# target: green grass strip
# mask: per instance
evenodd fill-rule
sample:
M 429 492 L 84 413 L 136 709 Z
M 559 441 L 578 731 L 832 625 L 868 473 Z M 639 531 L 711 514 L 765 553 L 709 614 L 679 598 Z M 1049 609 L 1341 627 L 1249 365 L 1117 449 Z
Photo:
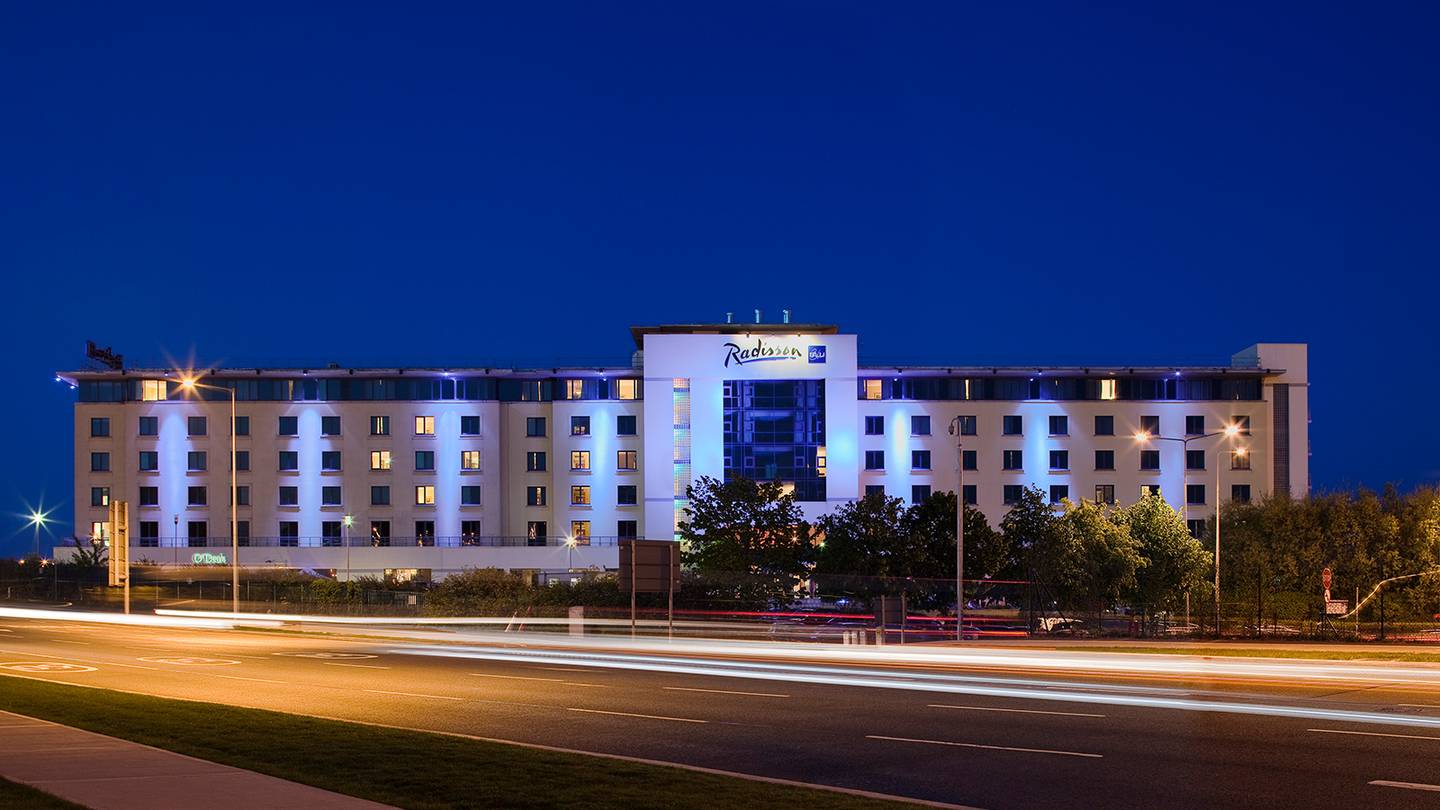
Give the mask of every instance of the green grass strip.
M 9 810 L 77 810 L 82 806 L 74 804 L 47 793 L 16 782 L 0 779 L 0 806 Z
M 816 807 L 860 810 L 904 807 L 908 804 L 620 760 L 550 751 L 423 732 L 385 728 L 226 705 L 184 701 L 4 676 L 0 681 L 0 709 L 72 726 L 395 806 L 410 808 L 490 807 L 519 808 L 579 808 L 618 807 L 633 810 L 691 807 L 713 808 Z M 0 793 L 0 807 L 12 807 Z
M 1330 649 L 1324 650 L 1299 650 L 1237 646 L 1233 647 L 1129 646 L 1066 645 L 1051 648 L 1062 651 L 1181 655 L 1202 656 L 1361 661 L 1433 662 L 1440 663 L 1440 653 L 1391 651 Z

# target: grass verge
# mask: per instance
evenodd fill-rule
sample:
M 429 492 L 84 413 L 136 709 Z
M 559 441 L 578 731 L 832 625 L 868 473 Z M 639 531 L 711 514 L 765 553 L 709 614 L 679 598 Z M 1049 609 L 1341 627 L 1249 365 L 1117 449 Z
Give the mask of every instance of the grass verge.
M 634 810 L 682 807 L 812 807 L 870 810 L 911 806 L 902 803 L 627 761 L 535 749 L 424 732 L 384 728 L 225 705 L 176 700 L 5 676 L 0 682 L 0 709 L 64 724 L 391 805 L 409 808 L 489 807 L 524 808 L 576 808 L 619 807 Z M 4 794 L 0 792 L 0 807 L 11 807 Z
M 1372 650 L 1346 650 L 1341 648 L 1321 650 L 1296 650 L 1238 646 L 1196 647 L 1141 646 L 1119 645 L 1114 646 L 1074 645 L 1050 648 L 1062 651 L 1184 655 L 1201 656 L 1301 659 L 1357 661 L 1356 660 L 1440 663 L 1440 653 Z
M 0 778 L 0 806 L 9 810 L 80 810 L 81 806 L 28 786 Z

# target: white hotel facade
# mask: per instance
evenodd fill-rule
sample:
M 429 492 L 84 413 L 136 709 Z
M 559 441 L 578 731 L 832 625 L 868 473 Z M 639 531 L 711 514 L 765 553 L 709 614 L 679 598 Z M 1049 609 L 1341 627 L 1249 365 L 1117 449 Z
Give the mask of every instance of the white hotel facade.
M 1305 344 L 1256 344 L 1219 366 L 1073 367 L 877 366 L 858 362 L 856 336 L 827 325 L 728 323 L 631 328 L 637 348 L 630 366 L 544 369 L 410 368 L 209 369 L 194 377 L 208 387 L 186 388 L 175 370 L 114 369 L 62 372 L 58 376 L 75 387 L 75 523 L 77 535 L 104 535 L 110 499 L 129 501 L 131 558 L 165 564 L 228 563 L 231 544 L 230 390 L 236 398 L 236 530 L 241 565 L 303 568 L 354 576 L 384 572 L 437 577 L 472 566 L 544 571 L 616 566 L 618 538 L 672 539 L 688 485 L 703 476 L 778 479 L 793 487 L 804 513 L 812 518 L 875 491 L 911 502 L 956 488 L 962 451 L 965 497 L 997 524 L 1020 488 L 1036 485 L 1054 501 L 1087 498 L 1127 504 L 1154 487 L 1193 521 L 1202 521 L 1228 500 L 1308 492 L 1308 389 Z M 1228 425 L 1240 426 L 1240 436 L 1214 435 Z

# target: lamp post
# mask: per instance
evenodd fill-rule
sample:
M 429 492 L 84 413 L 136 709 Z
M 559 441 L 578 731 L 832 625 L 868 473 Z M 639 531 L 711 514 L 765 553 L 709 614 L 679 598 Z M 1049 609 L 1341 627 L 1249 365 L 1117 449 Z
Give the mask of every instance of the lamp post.
M 41 529 L 45 526 L 48 521 L 48 512 L 44 512 L 37 510 L 32 510 L 29 519 L 29 524 L 34 530 L 34 555 L 37 559 L 40 557 L 39 544 L 40 543 L 39 536 Z
M 962 417 L 955 416 L 949 426 L 949 433 L 956 437 L 957 469 L 957 506 L 956 529 L 957 534 L 956 553 L 956 564 L 957 568 L 956 579 L 957 596 L 956 613 L 956 641 L 963 641 L 963 613 L 964 609 L 963 586 L 964 516 L 965 509 L 963 479 L 963 468 Z
M 342 542 L 345 547 L 345 557 L 346 561 L 345 566 L 347 585 L 351 578 L 351 558 L 350 547 L 348 541 L 348 529 L 353 525 L 354 517 L 352 514 L 345 514 L 342 520 Z
M 236 388 L 201 383 L 193 377 L 181 377 L 181 387 L 188 391 L 202 388 L 227 392 L 230 400 L 230 500 L 232 592 L 232 613 L 238 613 L 238 512 L 236 412 Z
M 1220 635 L 1220 615 L 1221 611 L 1220 588 L 1220 455 L 1221 449 L 1216 447 L 1215 529 L 1214 568 L 1214 591 L 1213 596 L 1214 606 L 1215 630 L 1216 635 Z M 1187 437 L 1183 439 L 1153 435 L 1146 431 L 1138 431 L 1133 435 L 1138 442 L 1145 443 L 1152 440 L 1179 442 L 1186 451 L 1190 442 L 1203 440 L 1222 436 L 1232 440 L 1241 433 L 1240 428 L 1237 424 L 1227 424 L 1223 430 Z M 1189 531 L 1188 510 L 1188 491 L 1182 493 L 1182 517 Z M 1188 489 L 1187 464 L 1182 473 L 1182 488 Z M 1241 449 L 1236 452 L 1242 454 L 1246 451 Z
M 573 551 L 579 541 L 573 536 L 567 536 L 565 540 L 565 544 L 567 548 L 567 575 L 573 568 Z

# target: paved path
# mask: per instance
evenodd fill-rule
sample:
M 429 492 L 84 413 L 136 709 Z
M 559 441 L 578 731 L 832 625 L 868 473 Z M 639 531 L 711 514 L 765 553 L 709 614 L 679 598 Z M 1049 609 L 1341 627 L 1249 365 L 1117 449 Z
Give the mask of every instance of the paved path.
M 387 806 L 288 781 L 70 727 L 0 711 L 0 776 L 92 808 L 117 810 L 204 807 L 208 810 L 271 808 L 304 808 L 308 810 L 366 810 Z

